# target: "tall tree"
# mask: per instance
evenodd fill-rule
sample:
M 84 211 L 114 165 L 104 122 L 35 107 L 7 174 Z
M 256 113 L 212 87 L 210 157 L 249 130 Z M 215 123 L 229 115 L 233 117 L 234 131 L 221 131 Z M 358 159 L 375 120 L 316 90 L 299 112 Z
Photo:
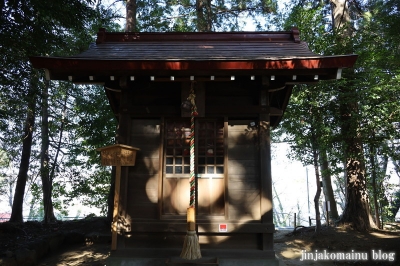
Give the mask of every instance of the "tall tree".
M 396 143 L 400 136 L 400 132 L 397 125 L 400 120 L 398 109 L 398 103 L 396 99 L 400 97 L 400 93 L 398 89 L 399 80 L 399 64 L 400 54 L 398 49 L 400 42 L 398 34 L 400 19 L 398 1 L 371 1 L 367 9 L 363 14 L 363 19 L 357 24 L 360 29 L 355 39 L 360 40 L 356 45 L 360 59 L 359 76 L 363 79 L 362 87 L 359 91 L 361 95 L 359 105 L 363 115 L 361 122 L 363 129 L 367 168 L 367 173 L 370 178 L 370 191 L 372 195 L 375 220 L 379 220 L 379 216 L 387 216 L 386 211 L 390 202 L 386 198 L 394 198 L 391 194 L 395 192 L 387 182 L 387 173 L 388 161 L 396 152 L 396 147 L 389 144 Z
M 0 20 L 1 18 L 0 28 L 2 35 L 0 39 L 0 49 L 7 55 L 1 63 L 1 87 L 9 89 L 12 93 L 10 99 L 14 98 L 13 94 L 22 95 L 20 103 L 27 106 L 18 109 L 26 110 L 26 119 L 24 133 L 22 140 L 22 148 L 19 171 L 14 199 L 11 221 L 22 222 L 22 207 L 26 184 L 29 174 L 33 137 L 38 101 L 42 76 L 36 70 L 32 70 L 29 61 L 29 55 L 45 55 L 59 49 L 66 49 L 64 39 L 68 34 L 68 29 L 83 29 L 86 21 L 93 15 L 93 9 L 87 5 L 92 0 L 84 1 L 75 0 L 71 1 L 29 0 L 31 1 L 8 1 L 2 6 Z M 3 139 L 4 143 L 12 140 L 13 133 Z M 16 119 L 11 124 L 19 124 Z M 9 116 L 11 120 L 18 117 Z
M 349 82 L 338 87 L 338 92 L 340 115 L 340 125 L 343 142 L 345 176 L 346 180 L 346 201 L 344 210 L 340 221 L 343 223 L 348 223 L 352 224 L 354 228 L 360 231 L 369 231 L 374 224 L 371 219 L 366 177 L 362 138 L 359 127 L 360 126 L 358 101 L 359 99 L 358 91 L 353 81 L 354 77 L 351 72 L 345 72 L 350 77 Z M 350 53 L 354 52 L 351 42 L 352 34 L 352 28 L 350 22 L 350 17 L 348 1 L 342 0 L 331 0 L 332 12 L 332 19 L 334 34 L 336 37 L 336 45 L 339 46 L 339 51 Z
M 322 82 L 316 88 L 319 92 L 317 100 L 324 109 L 323 127 L 328 128 L 320 135 L 325 137 L 318 142 L 321 146 L 320 154 L 327 153 L 331 170 L 322 172 L 339 174 L 341 169 L 345 173 L 346 185 L 347 208 L 356 205 L 361 213 L 346 211 L 346 223 L 352 223 L 358 230 L 367 230 L 374 224 L 370 222 L 368 191 L 368 177 L 372 175 L 373 169 L 369 159 L 370 143 L 380 150 L 381 158 L 378 165 L 381 169 L 376 173 L 383 173 L 385 166 L 383 153 L 387 151 L 383 147 L 385 142 L 392 140 L 399 134 L 395 130 L 395 122 L 399 120 L 397 109 L 393 106 L 395 97 L 399 94 L 392 89 L 394 84 L 398 83 L 396 60 L 391 60 L 396 57 L 399 38 L 389 33 L 388 29 L 398 27 L 387 21 L 396 21 L 396 9 L 392 1 L 372 1 L 376 4 L 368 6 L 369 12 L 357 1 L 331 1 L 333 10 L 331 24 L 327 24 L 326 13 L 328 9 L 324 6 L 327 1 L 306 1 L 299 1 L 298 5 L 294 8 L 292 14 L 297 14 L 301 9 L 302 18 L 293 23 L 293 19 L 287 21 L 298 26 L 303 37 L 315 52 L 326 54 L 358 53 L 359 57 L 355 69 L 346 71 L 343 75 L 345 78 L 334 83 Z M 293 124 L 295 118 L 299 122 L 298 113 L 291 119 L 291 112 L 287 112 L 283 124 L 290 119 Z M 307 26 L 307 22 L 315 19 L 322 21 L 315 26 Z M 309 15 L 321 9 L 322 17 Z M 310 32 L 316 32 L 313 38 L 308 38 Z M 376 193 L 380 193 L 381 180 Z M 288 107 L 290 111 L 294 97 Z M 344 163 L 343 167 L 339 167 L 339 163 Z M 351 3 L 348 9 L 346 4 Z M 324 165 L 322 160 L 319 164 Z M 354 192 L 352 188 L 359 191 Z M 386 6 L 391 2 L 391 6 Z
M 329 160 L 330 156 L 327 151 L 331 151 L 334 144 L 332 136 L 335 129 L 329 127 L 331 119 L 332 99 L 336 95 L 330 89 L 330 82 L 321 82 L 316 85 L 308 85 L 296 86 L 293 93 L 283 120 L 278 131 L 274 134 L 284 134 L 285 140 L 291 143 L 292 157 L 306 165 L 310 164 L 313 165 L 317 176 L 317 188 L 315 200 L 316 219 L 319 220 L 319 203 L 321 190 L 320 183 L 320 176 L 322 178 L 323 188 L 325 199 L 331 203 L 332 210 L 336 210 L 336 202 L 333 191 L 331 182 L 331 173 L 332 171 Z M 293 6 L 287 18 L 283 25 L 285 29 L 294 25 L 298 27 L 301 33 L 302 39 L 307 42 L 311 50 L 324 54 L 331 44 L 332 40 L 329 34 L 326 34 L 326 25 L 323 18 L 326 17 L 326 8 L 317 4 L 300 1 Z M 337 211 L 333 215 L 337 219 Z
M 44 217 L 44 222 L 54 222 L 56 219 L 54 215 L 52 199 L 52 181 L 50 176 L 49 165 L 50 161 L 49 154 L 49 126 L 48 99 L 49 81 L 46 81 L 42 89 L 42 102 L 41 104 L 42 108 L 41 137 L 41 149 L 40 168 L 40 172 L 42 184 L 43 197 Z
M 324 148 L 320 148 L 320 163 L 319 163 L 321 170 L 322 181 L 324 194 L 325 196 L 325 201 L 330 203 L 330 210 L 328 219 L 333 219 L 334 221 L 338 219 L 339 217 L 337 209 L 337 205 L 336 202 L 332 185 L 331 171 L 330 169 L 328 157 L 327 152 Z
M 126 20 L 125 31 L 128 32 L 133 32 L 137 30 L 136 19 L 137 9 L 136 0 L 126 0 Z
M 26 120 L 24 126 L 24 134 L 22 143 L 22 151 L 18 175 L 14 196 L 11 215 L 10 222 L 23 222 L 23 202 L 25 191 L 26 184 L 28 177 L 29 166 L 30 164 L 31 150 L 33 138 L 33 134 L 35 125 L 36 105 L 36 97 L 38 89 L 36 83 L 37 78 L 35 75 L 31 75 L 32 81 L 28 96 L 28 104 L 26 114 Z M 36 72 L 35 70 L 32 71 Z
M 311 108 L 310 109 L 310 114 L 312 117 L 312 122 L 310 127 L 311 139 L 311 145 L 313 161 L 314 168 L 315 172 L 316 184 L 317 190 L 314 198 L 315 214 L 316 223 L 315 230 L 315 234 L 319 234 L 321 230 L 321 217 L 319 208 L 319 204 L 321 192 L 321 184 L 319 170 L 319 162 L 318 143 L 317 134 L 318 134 L 315 129 L 315 123 L 318 119 L 314 119 L 320 115 L 313 113 L 316 111 Z

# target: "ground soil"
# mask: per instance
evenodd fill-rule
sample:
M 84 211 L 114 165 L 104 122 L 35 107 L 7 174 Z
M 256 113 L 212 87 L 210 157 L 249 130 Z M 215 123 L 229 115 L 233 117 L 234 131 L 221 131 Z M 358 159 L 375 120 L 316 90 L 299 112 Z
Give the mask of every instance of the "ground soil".
M 350 226 L 332 227 L 323 227 L 320 234 L 316 236 L 314 227 L 302 228 L 289 232 L 285 231 L 281 232 L 278 230 L 274 236 L 276 254 L 284 264 L 288 265 L 400 265 L 400 224 L 395 223 L 386 226 L 386 230 L 374 230 L 367 233 L 363 233 L 353 230 Z M 336 256 L 341 253 L 347 254 L 366 253 L 368 257 L 368 261 L 358 260 L 341 260 L 335 259 L 313 261 L 309 260 L 301 262 L 302 254 L 319 252 L 323 254 L 324 250 L 329 254 Z M 389 257 L 393 255 L 393 261 L 389 261 Z M 387 260 L 382 259 L 386 256 Z M 375 256 L 375 261 L 372 257 Z M 379 256 L 379 249 L 381 255 Z
M 323 227 L 320 235 L 315 235 L 313 227 L 299 228 L 295 230 L 277 230 L 274 236 L 275 240 L 274 246 L 277 256 L 280 260 L 280 265 L 396 265 L 400 265 L 400 224 L 392 224 L 385 230 L 377 230 L 367 233 L 362 233 L 355 231 L 349 227 Z M 47 225 L 36 222 L 29 222 L 21 224 L 0 223 L 0 258 L 6 256 L 14 250 L 23 248 L 33 239 L 41 238 L 59 232 L 78 231 L 86 235 L 99 235 L 99 232 L 109 233 L 108 223 L 103 219 L 62 222 Z M 63 265 L 74 266 L 88 265 L 95 266 L 106 265 L 106 260 L 110 253 L 110 241 L 92 241 L 93 239 L 86 237 L 86 241 L 76 244 L 65 244 L 58 250 L 50 253 L 39 261 L 38 266 L 59 266 Z M 326 250 L 329 254 L 336 253 L 367 253 L 369 261 L 354 260 L 301 261 L 302 254 L 320 252 Z M 381 250 L 380 260 L 372 260 L 373 252 L 378 255 Z M 382 260 L 391 257 L 390 253 L 395 253 L 394 261 Z

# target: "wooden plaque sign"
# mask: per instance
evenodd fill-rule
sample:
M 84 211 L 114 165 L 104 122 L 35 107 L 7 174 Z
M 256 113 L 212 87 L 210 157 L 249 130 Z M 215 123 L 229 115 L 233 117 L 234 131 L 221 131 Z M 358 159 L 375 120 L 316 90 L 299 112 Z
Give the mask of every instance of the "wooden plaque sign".
M 118 214 L 120 195 L 121 166 L 134 166 L 136 158 L 136 152 L 141 149 L 121 144 L 116 144 L 97 149 L 101 154 L 101 164 L 104 166 L 116 166 L 115 184 L 114 203 L 113 215 L 112 230 L 112 239 L 111 250 L 116 250 L 117 246 L 117 235 L 118 219 L 119 215 Z
M 101 164 L 104 166 L 135 166 L 136 152 L 141 149 L 121 144 L 114 144 L 116 145 L 112 145 L 97 149 L 101 154 Z

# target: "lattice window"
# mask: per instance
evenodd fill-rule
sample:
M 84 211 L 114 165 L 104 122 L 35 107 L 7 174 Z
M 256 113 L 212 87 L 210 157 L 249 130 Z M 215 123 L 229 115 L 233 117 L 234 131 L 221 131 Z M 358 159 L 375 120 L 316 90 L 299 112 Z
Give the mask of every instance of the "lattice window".
M 224 170 L 224 137 L 223 122 L 217 121 L 199 121 L 198 126 L 199 127 L 198 134 L 198 142 L 197 167 L 198 177 L 208 177 L 223 178 Z
M 197 176 L 200 178 L 204 177 L 223 178 L 224 174 L 224 138 L 223 121 L 203 121 L 201 120 L 196 123 L 197 130 L 195 135 L 197 139 L 196 144 L 196 154 Z M 190 172 L 190 120 L 186 121 L 167 121 L 166 125 L 165 140 L 166 145 L 165 160 L 165 169 L 164 169 L 166 177 L 187 177 Z
M 177 177 L 181 175 L 188 175 L 190 172 L 190 121 L 168 121 L 166 128 L 166 143 L 165 166 L 165 171 L 166 177 Z
M 198 215 L 203 215 L 222 216 L 225 214 L 224 181 L 225 166 L 224 165 L 224 124 L 222 120 L 213 120 L 197 119 L 196 124 L 196 141 L 195 168 L 198 179 L 197 186 L 197 205 Z M 189 202 L 189 193 L 190 189 L 188 180 L 190 176 L 190 119 L 186 120 L 166 120 L 164 146 L 165 146 L 164 161 L 163 200 L 162 208 L 165 215 L 184 215 Z

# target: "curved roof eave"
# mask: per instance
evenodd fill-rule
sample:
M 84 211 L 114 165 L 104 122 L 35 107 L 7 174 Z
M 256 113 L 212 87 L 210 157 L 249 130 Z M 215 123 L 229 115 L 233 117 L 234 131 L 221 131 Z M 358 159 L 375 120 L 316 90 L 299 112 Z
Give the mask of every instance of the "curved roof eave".
M 40 69 L 47 69 L 52 77 L 56 79 L 67 80 L 68 76 L 83 75 L 130 75 L 134 72 L 136 75 L 149 73 L 155 71 L 163 71 L 170 74 L 182 72 L 182 71 L 194 74 L 198 71 L 205 73 L 216 74 L 219 72 L 240 72 L 244 74 L 260 74 L 260 72 L 288 71 L 292 74 L 320 70 L 329 69 L 333 70 L 352 67 L 357 59 L 357 55 L 345 55 L 343 56 L 330 56 L 306 58 L 286 58 L 262 60 L 216 60 L 198 61 L 186 60 L 182 61 L 168 60 L 159 61 L 147 60 L 98 59 L 72 58 L 48 57 L 30 57 L 33 67 Z

